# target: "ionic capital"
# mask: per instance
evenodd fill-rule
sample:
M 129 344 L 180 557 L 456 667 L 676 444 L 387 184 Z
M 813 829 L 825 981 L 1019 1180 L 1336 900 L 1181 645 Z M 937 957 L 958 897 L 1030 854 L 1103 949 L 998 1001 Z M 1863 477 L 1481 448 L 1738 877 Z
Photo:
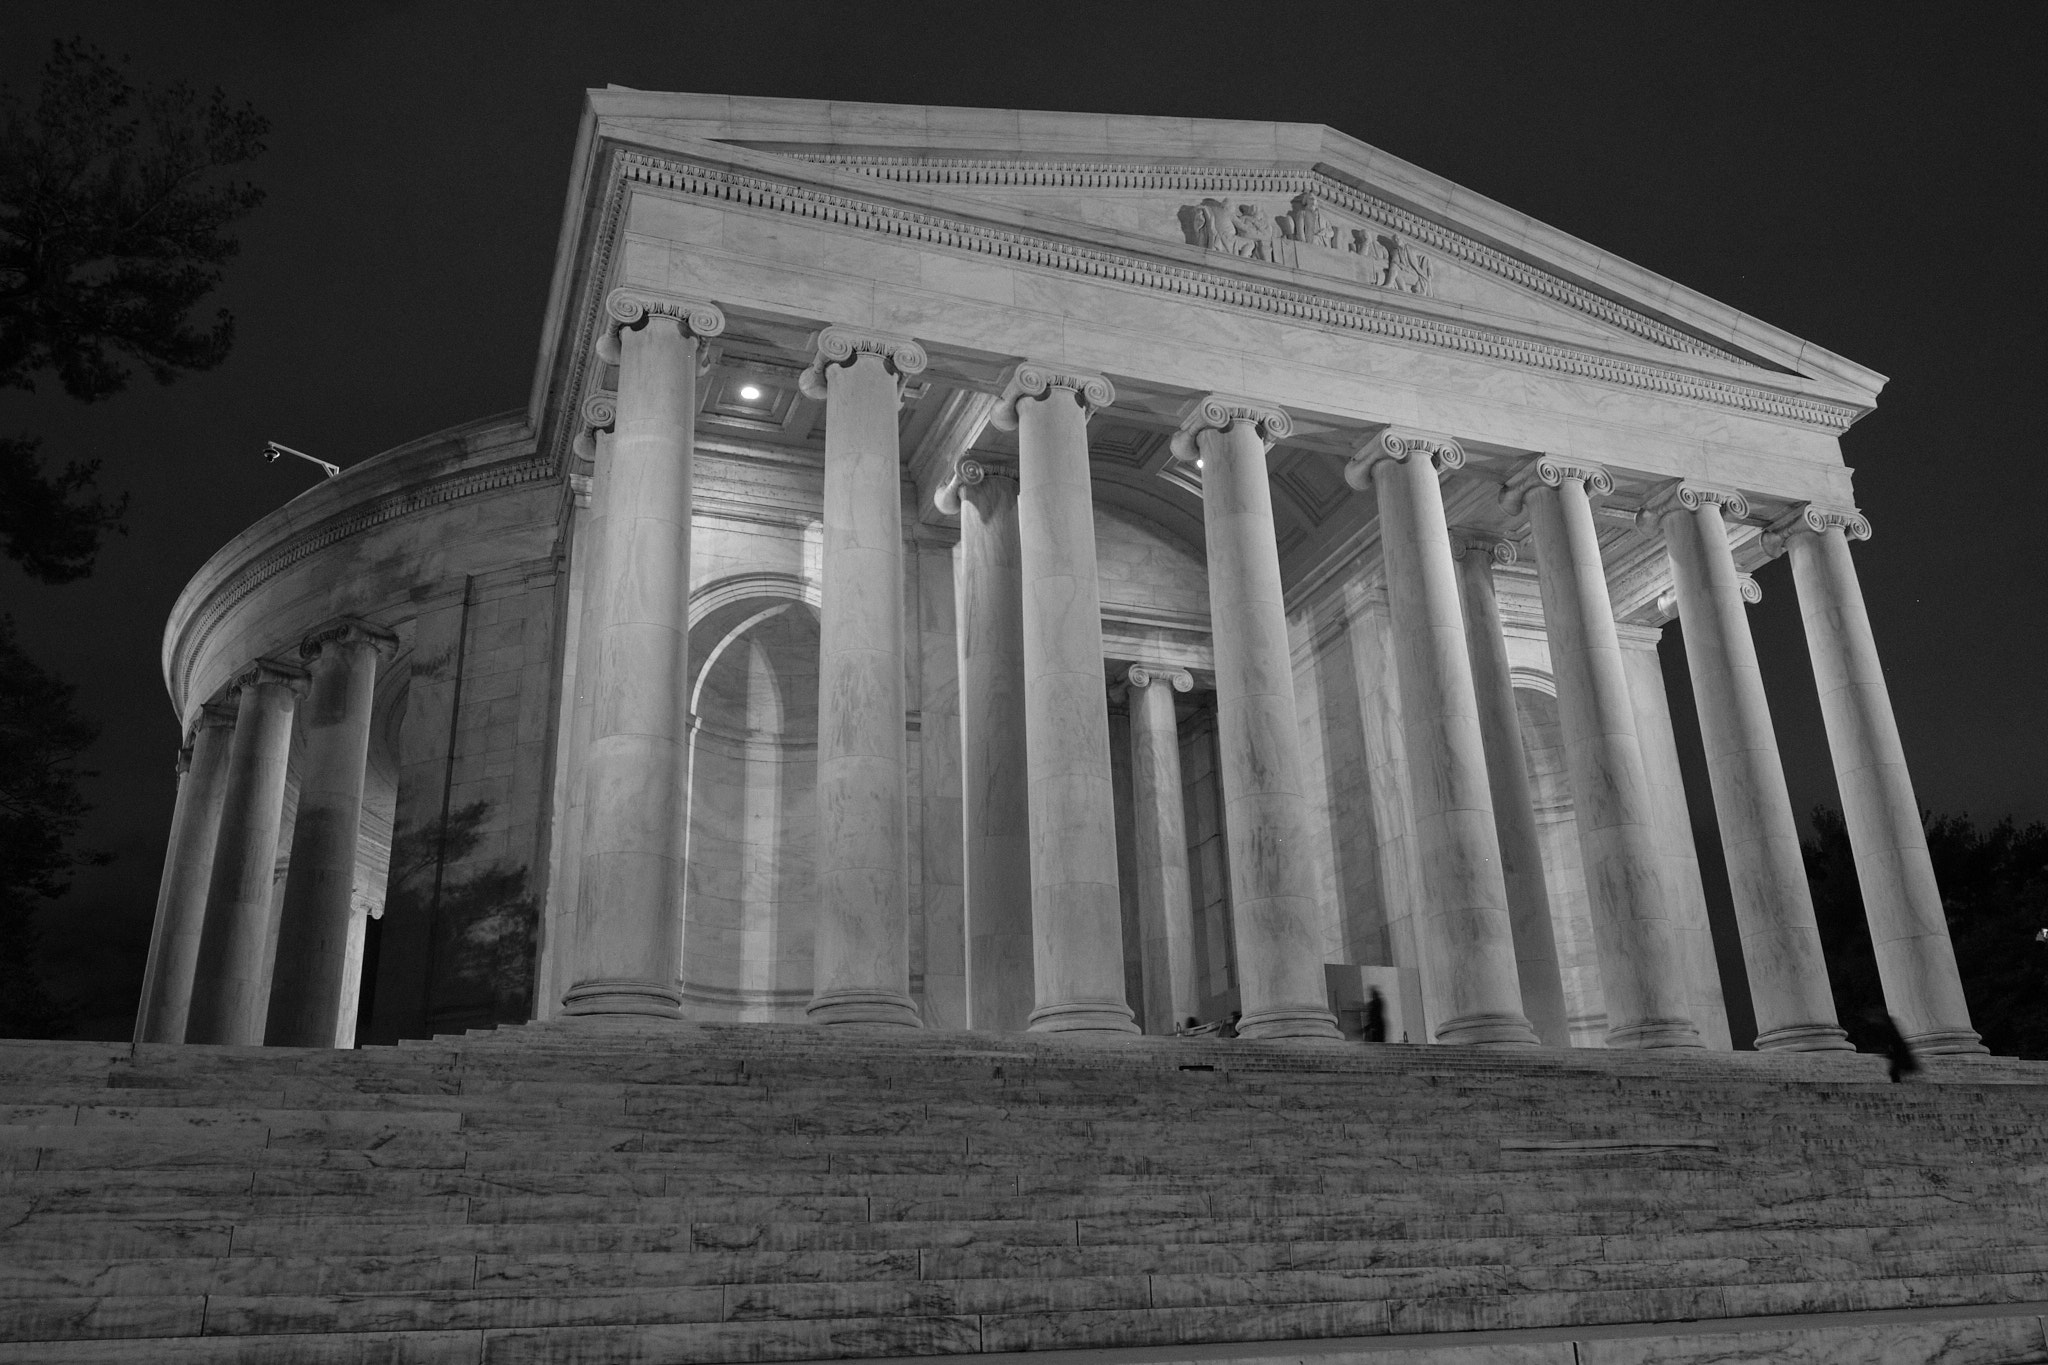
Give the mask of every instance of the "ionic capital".
M 1456 441 L 1397 431 L 1390 428 L 1377 434 L 1351 456 L 1344 472 L 1345 481 L 1356 491 L 1365 492 L 1371 489 L 1373 469 L 1382 462 L 1406 463 L 1412 458 L 1425 457 L 1440 476 L 1463 467 L 1466 461 L 1465 453 Z
M 1755 605 L 1761 602 L 1763 595 L 1761 587 L 1752 574 L 1737 572 L 1736 577 L 1738 593 L 1744 604 Z M 1677 592 L 1674 586 L 1659 593 L 1654 605 L 1660 621 L 1666 621 L 1676 618 L 1680 613 Z
M 1515 542 L 1502 536 L 1499 532 L 1474 528 L 1452 527 L 1449 534 L 1453 558 L 1461 561 L 1474 554 L 1489 557 L 1496 564 L 1506 566 L 1517 562 L 1519 555 Z
M 264 657 L 254 661 L 231 679 L 224 690 L 224 696 L 234 697 L 243 691 L 263 686 L 283 686 L 295 695 L 304 694 L 309 677 L 307 670 L 289 661 L 272 657 Z
M 621 286 L 607 296 L 603 326 L 596 343 L 596 355 L 606 364 L 617 365 L 621 357 L 619 334 L 623 329 L 640 327 L 649 317 L 660 316 L 675 319 L 686 334 L 703 340 L 716 336 L 725 331 L 726 321 L 723 311 L 710 301 Z
M 1579 481 L 1588 494 L 1604 496 L 1613 492 L 1614 484 L 1611 475 L 1603 466 L 1581 461 L 1572 461 L 1548 455 L 1540 455 L 1525 465 L 1503 486 L 1499 504 L 1510 513 L 1520 513 L 1530 492 L 1538 485 L 1557 488 L 1569 480 Z
M 1175 692 L 1186 693 L 1193 689 L 1193 677 L 1188 670 L 1138 664 L 1134 664 L 1127 671 L 1125 679 L 1129 686 L 1142 690 L 1156 684 L 1168 686 Z
M 1751 511 L 1746 498 L 1738 491 L 1715 488 L 1692 483 L 1679 479 L 1666 484 L 1656 490 L 1637 514 L 1636 525 L 1639 530 L 1650 531 L 1658 528 L 1666 516 L 1676 512 L 1696 512 L 1706 506 L 1719 506 L 1727 517 L 1737 520 L 1747 519 Z
M 799 377 L 799 389 L 805 396 L 817 401 L 825 401 L 828 395 L 825 370 L 834 365 L 854 366 L 863 355 L 879 356 L 888 371 L 900 381 L 925 370 L 929 359 L 922 346 L 907 336 L 835 325 L 823 329 L 812 338 L 813 361 Z
M 380 659 L 388 659 L 397 651 L 398 637 L 390 631 L 358 618 L 344 616 L 306 635 L 299 646 L 299 656 L 310 662 L 320 657 L 327 649 L 359 646 L 371 648 Z
M 235 707 L 224 702 L 208 702 L 201 707 L 190 728 L 186 741 L 188 746 L 195 743 L 202 732 L 211 729 L 231 729 L 237 720 L 237 711 Z
M 1252 423 L 1266 449 L 1293 433 L 1292 421 L 1287 413 L 1277 407 L 1246 398 L 1211 393 L 1194 404 L 1171 439 L 1170 448 L 1174 458 L 1193 464 L 1199 457 L 1197 439 L 1202 432 L 1212 430 L 1228 432 L 1239 422 Z
M 587 462 L 594 461 L 597 453 L 596 436 L 599 431 L 610 431 L 615 427 L 617 414 L 617 393 L 612 391 L 598 390 L 589 394 L 582 404 L 580 430 L 572 445 L 576 457 Z
M 1113 404 L 1116 398 L 1114 387 L 1106 377 L 1095 373 L 1072 370 L 1025 360 L 1011 371 L 997 405 L 990 414 L 990 423 L 1001 430 L 1015 430 L 1019 424 L 1017 405 L 1024 400 L 1047 400 L 1055 389 L 1067 390 L 1089 416 Z
M 1784 553 L 1796 536 L 1808 534 L 1819 535 L 1838 528 L 1848 540 L 1868 540 L 1871 536 L 1871 526 L 1867 519 L 1855 509 L 1824 508 L 1811 503 L 1802 503 L 1794 507 L 1769 525 L 1762 538 L 1765 551 L 1774 558 Z
M 952 472 L 934 491 L 934 503 L 940 512 L 950 516 L 959 514 L 963 497 L 972 489 L 983 486 L 991 480 L 1015 486 L 1015 470 L 1005 464 L 991 462 L 985 458 L 963 457 L 956 463 Z

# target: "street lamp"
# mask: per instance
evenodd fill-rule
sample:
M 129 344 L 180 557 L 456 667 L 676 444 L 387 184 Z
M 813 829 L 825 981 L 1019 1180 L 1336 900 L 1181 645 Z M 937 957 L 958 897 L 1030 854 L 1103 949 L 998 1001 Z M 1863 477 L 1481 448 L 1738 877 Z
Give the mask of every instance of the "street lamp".
M 272 441 L 267 443 L 262 457 L 266 462 L 275 463 L 281 456 L 288 455 L 307 461 L 320 467 L 327 478 L 337 477 L 342 471 L 339 466 L 306 453 Z

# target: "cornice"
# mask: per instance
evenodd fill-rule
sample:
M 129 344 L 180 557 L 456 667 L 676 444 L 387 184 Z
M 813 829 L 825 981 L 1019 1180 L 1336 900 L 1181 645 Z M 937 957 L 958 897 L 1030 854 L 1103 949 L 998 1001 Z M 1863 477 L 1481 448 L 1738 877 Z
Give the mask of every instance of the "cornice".
M 1576 312 L 1668 349 L 1747 365 L 1755 362 L 1695 337 L 1318 170 L 1146 163 L 1052 162 L 981 159 L 856 156 L 831 153 L 791 153 L 791 159 L 836 166 L 890 182 L 966 186 L 1046 187 L 1282 194 L 1314 193 L 1337 207 L 1421 241 L 1445 257 L 1508 282 Z
M 1795 422 L 1832 432 L 1845 431 L 1858 414 L 1841 404 L 1611 356 L 1598 351 L 1520 337 L 1303 288 L 1297 288 L 875 201 L 783 179 L 619 148 L 614 151 L 602 231 L 614 236 L 626 187 L 644 185 L 692 196 L 805 218 L 1109 281 L 1116 284 L 1202 299 L 1260 314 L 1452 351 Z M 604 275 L 594 272 L 585 307 L 591 336 Z M 567 392 L 582 393 L 589 356 L 581 353 Z M 597 271 L 607 270 L 614 247 L 602 241 Z M 572 434 L 558 428 L 557 441 L 565 447 Z
M 189 698 L 193 672 L 209 641 L 229 615 L 266 583 L 312 555 L 363 531 L 438 505 L 526 484 L 550 482 L 559 470 L 554 460 L 525 453 L 520 457 L 459 471 L 388 495 L 281 538 L 270 549 L 229 572 L 213 586 L 172 642 L 165 665 L 175 702 Z

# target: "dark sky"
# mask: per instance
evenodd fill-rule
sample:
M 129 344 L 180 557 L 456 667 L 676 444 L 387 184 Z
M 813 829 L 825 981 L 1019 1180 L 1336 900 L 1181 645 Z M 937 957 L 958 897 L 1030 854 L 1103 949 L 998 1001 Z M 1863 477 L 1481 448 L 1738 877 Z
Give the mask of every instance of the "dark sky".
M 51 949 L 101 1031 L 125 1037 L 171 808 L 178 732 L 158 666 L 162 626 L 181 584 L 231 535 L 309 485 L 311 469 L 263 465 L 255 455 L 269 438 L 348 464 L 444 426 L 526 403 L 583 89 L 611 82 L 651 89 L 1326 123 L 1891 376 L 1878 408 L 1843 441 L 1876 536 L 1856 553 L 1922 805 L 1980 816 L 2048 817 L 2040 510 L 2047 484 L 2035 435 L 2048 356 L 2042 307 L 2044 46 L 2013 31 L 2002 7 L 1812 6 L 1582 6 L 1337 3 L 1087 4 L 664 3 L 291 6 L 141 3 L 10 4 L 0 82 L 30 87 L 51 39 L 83 36 L 152 81 L 183 80 L 249 99 L 274 123 L 270 152 L 252 171 L 270 198 L 248 221 L 221 297 L 240 326 L 236 352 L 218 371 L 83 407 L 57 393 L 0 396 L 0 429 L 42 433 L 50 455 L 104 459 L 106 485 L 132 493 L 131 536 L 111 543 L 90 581 L 45 589 L 0 564 L 0 598 L 36 659 L 79 684 L 82 708 L 102 723 L 90 838 L 117 859 L 85 877 L 52 922 Z M 1836 799 L 1791 582 L 1783 561 L 1766 568 L 1753 620 L 1797 809 Z

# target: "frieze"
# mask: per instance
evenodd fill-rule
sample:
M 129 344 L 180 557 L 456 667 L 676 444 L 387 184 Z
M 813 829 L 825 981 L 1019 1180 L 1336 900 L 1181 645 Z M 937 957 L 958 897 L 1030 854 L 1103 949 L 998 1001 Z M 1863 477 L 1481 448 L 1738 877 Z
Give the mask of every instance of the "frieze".
M 896 207 L 768 177 L 675 161 L 620 149 L 615 155 L 618 180 L 930 243 L 941 246 L 1212 301 L 1288 319 L 1391 338 L 1805 423 L 1830 431 L 1844 431 L 1856 417 L 1854 410 L 1839 404 L 1673 370 L 1564 345 L 1530 340 L 1309 291 L 1226 275 Z

